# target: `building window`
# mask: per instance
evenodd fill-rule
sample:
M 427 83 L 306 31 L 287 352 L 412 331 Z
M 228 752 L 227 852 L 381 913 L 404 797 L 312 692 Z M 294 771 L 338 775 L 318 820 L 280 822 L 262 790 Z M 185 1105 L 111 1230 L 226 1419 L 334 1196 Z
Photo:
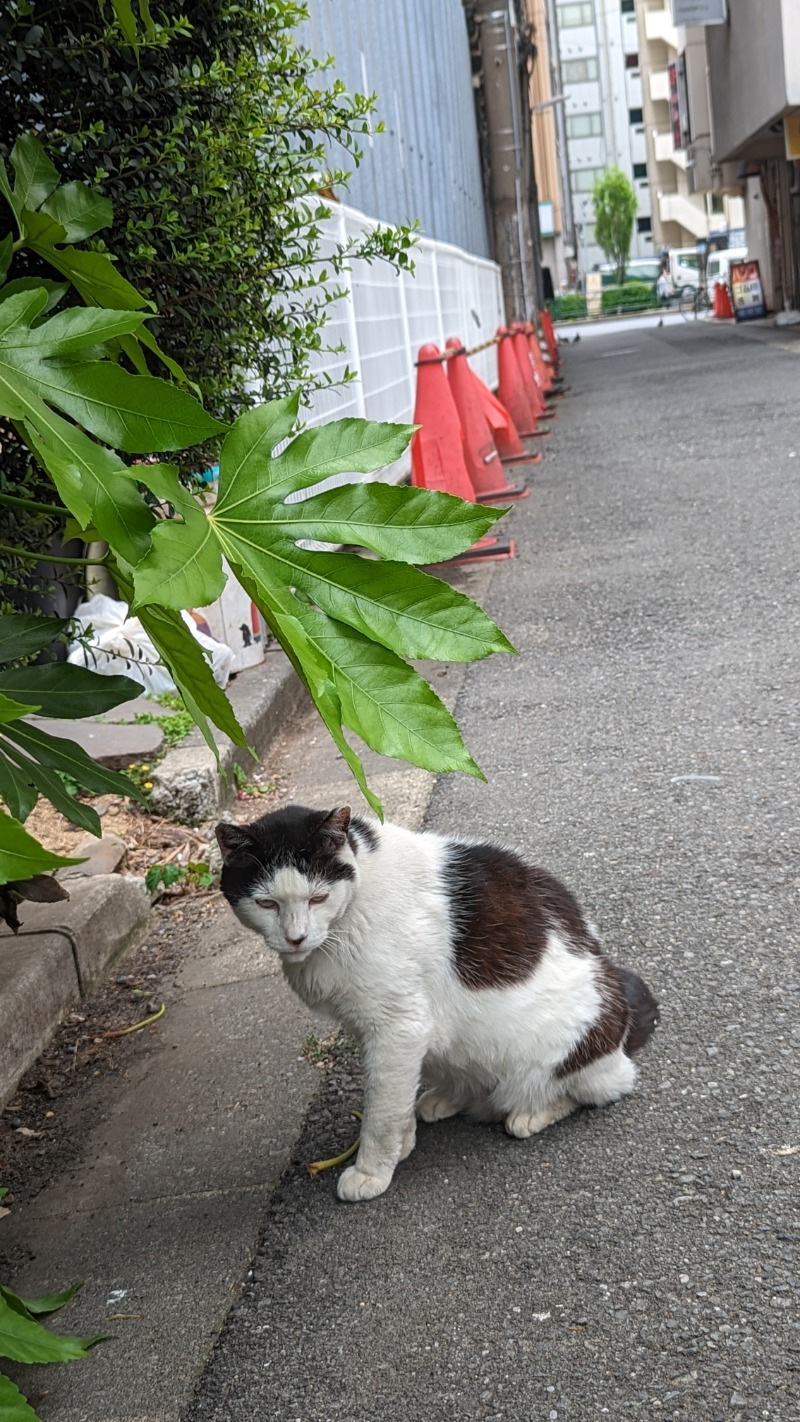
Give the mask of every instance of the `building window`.
M 566 117 L 566 133 L 568 137 L 575 139 L 602 135 L 603 130 L 602 125 L 602 118 L 600 113 L 590 113 L 586 114 L 571 114 Z
M 631 125 L 641 125 L 643 122 L 643 108 L 631 108 L 629 111 L 629 121 Z
M 626 69 L 637 69 L 639 66 L 639 57 L 638 53 L 629 53 L 625 55 L 625 65 Z
M 557 12 L 559 29 L 582 26 L 591 26 L 594 22 L 594 10 L 591 0 L 584 0 L 584 3 L 573 3 L 559 4 Z
M 630 14 L 634 13 L 635 7 L 635 0 L 621 0 L 621 14 Z
M 652 229 L 651 217 L 647 216 L 636 219 L 637 232 L 641 234 L 646 233 L 650 233 Z
M 575 193 L 591 193 L 596 179 L 602 175 L 603 169 L 599 168 L 594 168 L 575 171 L 571 173 L 571 182 L 572 188 Z
M 647 167 L 646 163 L 633 163 L 633 175 L 634 179 L 647 179 Z
M 583 58 L 563 61 L 561 65 L 562 83 L 567 84 L 594 81 L 598 80 L 598 61 L 596 57 Z
M 711 193 L 711 213 L 717 215 L 724 213 L 724 204 L 722 196 L 716 193 Z

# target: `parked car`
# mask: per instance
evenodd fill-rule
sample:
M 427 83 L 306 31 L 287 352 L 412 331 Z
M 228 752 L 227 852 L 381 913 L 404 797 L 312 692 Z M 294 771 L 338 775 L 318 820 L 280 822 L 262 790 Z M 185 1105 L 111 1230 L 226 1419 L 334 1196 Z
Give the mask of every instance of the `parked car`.
M 624 276 L 624 283 L 635 282 L 650 283 L 654 288 L 658 277 L 660 266 L 659 259 L 630 259 L 626 266 Z M 617 268 L 615 264 L 605 264 L 600 266 L 603 288 L 617 285 Z

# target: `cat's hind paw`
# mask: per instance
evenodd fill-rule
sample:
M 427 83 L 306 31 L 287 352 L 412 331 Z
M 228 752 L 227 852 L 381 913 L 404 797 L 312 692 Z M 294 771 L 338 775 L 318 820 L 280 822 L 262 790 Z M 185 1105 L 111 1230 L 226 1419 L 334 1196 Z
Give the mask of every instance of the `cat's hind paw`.
M 385 1192 L 392 1179 L 392 1171 L 384 1171 L 374 1174 L 365 1173 L 355 1165 L 346 1168 L 338 1179 L 337 1194 L 340 1200 L 351 1202 L 373 1199 Z
M 550 1125 L 572 1113 L 576 1108 L 577 1102 L 565 1096 L 552 1103 L 541 1112 L 518 1111 L 510 1113 L 506 1118 L 504 1124 L 508 1134 L 520 1139 L 525 1139 L 540 1132 Z
M 458 1114 L 463 1110 L 464 1104 L 463 1100 L 454 1096 L 443 1088 L 433 1087 L 423 1092 L 416 1104 L 416 1111 L 418 1118 L 426 1122 L 433 1122 L 451 1117 Z

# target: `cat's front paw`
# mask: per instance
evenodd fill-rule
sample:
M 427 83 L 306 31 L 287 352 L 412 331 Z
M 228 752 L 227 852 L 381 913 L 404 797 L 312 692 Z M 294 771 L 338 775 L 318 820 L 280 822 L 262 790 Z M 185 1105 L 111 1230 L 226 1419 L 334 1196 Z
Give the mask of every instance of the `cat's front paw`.
M 340 1200 L 351 1202 L 373 1199 L 385 1192 L 392 1179 L 392 1172 L 384 1171 L 373 1174 L 363 1171 L 355 1165 L 346 1168 L 340 1177 L 337 1186 L 337 1193 Z
M 520 1139 L 525 1139 L 544 1130 L 550 1125 L 562 1119 L 574 1111 L 577 1103 L 570 1098 L 565 1096 L 552 1103 L 540 1112 L 532 1112 L 524 1110 L 510 1113 L 506 1118 L 504 1124 L 508 1134 Z

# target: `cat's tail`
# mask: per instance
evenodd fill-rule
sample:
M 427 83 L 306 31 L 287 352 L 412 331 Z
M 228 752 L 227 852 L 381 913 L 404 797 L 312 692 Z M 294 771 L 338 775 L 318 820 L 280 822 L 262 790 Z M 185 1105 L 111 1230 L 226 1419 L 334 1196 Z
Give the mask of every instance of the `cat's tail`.
M 624 1046 L 625 1053 L 629 1055 L 643 1048 L 660 1020 L 659 1006 L 649 989 L 640 976 L 629 969 L 619 968 L 623 991 L 630 1015 L 630 1023 Z

